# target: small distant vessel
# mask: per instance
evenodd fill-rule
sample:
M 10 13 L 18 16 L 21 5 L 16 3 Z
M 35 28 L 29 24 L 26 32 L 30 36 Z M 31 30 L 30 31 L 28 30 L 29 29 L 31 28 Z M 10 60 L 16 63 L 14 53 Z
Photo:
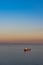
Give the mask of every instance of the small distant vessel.
M 31 48 L 24 48 L 24 51 L 31 51 Z

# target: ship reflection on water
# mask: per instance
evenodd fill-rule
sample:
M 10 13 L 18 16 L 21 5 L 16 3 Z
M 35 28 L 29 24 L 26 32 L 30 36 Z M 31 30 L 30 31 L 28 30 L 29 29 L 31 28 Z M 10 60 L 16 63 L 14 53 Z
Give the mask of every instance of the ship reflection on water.
M 25 50 L 24 48 L 24 53 L 26 56 L 31 55 L 31 49 L 26 48 Z

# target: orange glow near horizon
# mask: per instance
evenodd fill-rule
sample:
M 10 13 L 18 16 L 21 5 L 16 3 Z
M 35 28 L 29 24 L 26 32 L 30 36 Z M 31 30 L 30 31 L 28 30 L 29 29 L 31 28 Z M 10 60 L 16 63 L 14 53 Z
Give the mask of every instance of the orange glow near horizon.
M 32 32 L 30 33 L 8 33 L 10 34 L 6 33 L 7 34 L 3 33 L 3 35 L 1 32 L 0 37 L 0 42 L 43 42 L 43 33 L 39 33 L 35 32 L 36 33 Z

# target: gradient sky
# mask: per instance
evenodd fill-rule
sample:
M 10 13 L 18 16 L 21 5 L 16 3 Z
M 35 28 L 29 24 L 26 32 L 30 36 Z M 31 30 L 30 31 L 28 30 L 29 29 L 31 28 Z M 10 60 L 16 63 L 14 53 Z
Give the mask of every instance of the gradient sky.
M 0 0 L 0 42 L 15 42 L 13 43 L 17 42 L 16 43 L 20 42 L 25 43 L 34 43 L 32 42 L 37 43 L 43 43 L 43 0 Z

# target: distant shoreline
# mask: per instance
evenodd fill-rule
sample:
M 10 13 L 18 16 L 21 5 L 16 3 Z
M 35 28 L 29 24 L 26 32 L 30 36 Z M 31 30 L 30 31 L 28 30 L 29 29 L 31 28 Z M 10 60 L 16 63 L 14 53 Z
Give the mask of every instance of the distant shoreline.
M 0 45 L 43 45 L 43 43 L 0 43 Z

